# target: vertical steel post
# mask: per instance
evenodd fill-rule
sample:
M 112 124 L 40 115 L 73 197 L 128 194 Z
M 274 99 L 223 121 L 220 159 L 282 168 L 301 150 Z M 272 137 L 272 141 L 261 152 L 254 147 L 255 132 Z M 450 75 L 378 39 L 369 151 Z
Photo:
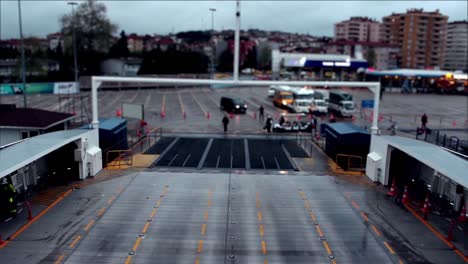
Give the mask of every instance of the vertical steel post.
M 234 54 L 234 62 L 233 77 L 234 81 L 238 81 L 239 79 L 239 56 L 240 36 L 240 1 L 238 0 L 236 2 L 236 23 L 235 27 Z
M 22 19 L 21 4 L 21 0 L 18 0 L 18 5 L 19 25 L 20 36 L 21 46 L 21 74 L 23 89 L 23 108 L 27 108 L 26 86 L 26 74 L 25 55 L 24 40 L 22 26 Z

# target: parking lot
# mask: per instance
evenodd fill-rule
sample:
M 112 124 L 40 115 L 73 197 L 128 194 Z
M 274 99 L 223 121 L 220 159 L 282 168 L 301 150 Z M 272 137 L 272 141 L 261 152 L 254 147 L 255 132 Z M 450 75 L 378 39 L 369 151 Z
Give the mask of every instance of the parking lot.
M 195 88 L 163 89 L 145 89 L 114 91 L 99 91 L 99 117 L 116 117 L 116 111 L 121 109 L 123 103 L 143 104 L 145 117 L 150 127 L 160 127 L 169 132 L 189 132 L 218 133 L 222 132 L 221 119 L 225 113 L 221 111 L 219 103 L 221 96 L 231 96 L 243 98 L 248 106 L 247 114 L 239 114 L 231 116 L 228 128 L 228 133 L 266 133 L 263 129 L 263 123 L 259 121 L 259 115 L 258 110 L 261 104 L 265 109 L 265 116 L 271 115 L 275 121 L 279 120 L 279 115 L 288 111 L 273 106 L 272 101 L 267 95 L 267 87 L 249 87 L 214 89 L 193 87 Z M 468 128 L 468 97 L 460 95 L 414 94 L 384 93 L 380 106 L 381 119 L 380 126 L 382 130 L 386 130 L 390 125 L 391 120 L 396 121 L 399 128 L 406 129 L 416 129 L 420 124 L 420 118 L 424 112 L 428 117 L 428 127 L 435 129 L 451 129 L 459 130 Z M 28 96 L 28 106 L 55 111 L 66 110 L 81 115 L 81 100 L 59 100 L 59 95 L 37 94 Z M 370 127 L 371 109 L 360 109 L 361 100 L 374 98 L 372 93 L 366 90 L 351 90 L 358 109 L 354 119 L 345 119 L 358 125 Z M 22 106 L 23 99 L 21 95 L 2 96 L 2 103 L 16 103 L 18 107 Z M 85 106 L 88 115 L 90 115 L 90 101 Z M 90 95 L 85 92 L 81 95 Z

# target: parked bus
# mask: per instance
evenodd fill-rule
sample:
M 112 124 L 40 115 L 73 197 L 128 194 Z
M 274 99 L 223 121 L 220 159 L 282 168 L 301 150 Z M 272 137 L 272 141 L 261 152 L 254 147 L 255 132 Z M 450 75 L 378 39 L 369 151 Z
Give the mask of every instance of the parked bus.
M 344 92 L 340 91 L 331 91 L 329 97 L 328 107 L 330 111 L 332 111 L 344 117 L 352 117 L 352 116 L 355 112 L 355 104 L 353 101 L 353 96 L 349 93 Z
M 276 89 L 275 92 L 273 99 L 273 103 L 275 106 L 282 107 L 291 107 L 294 101 L 293 93 L 291 91 L 280 89 Z

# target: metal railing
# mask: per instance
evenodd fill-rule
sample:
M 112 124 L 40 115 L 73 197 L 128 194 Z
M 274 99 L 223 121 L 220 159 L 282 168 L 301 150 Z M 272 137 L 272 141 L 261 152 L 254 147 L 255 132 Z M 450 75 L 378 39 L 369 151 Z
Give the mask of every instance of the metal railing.
M 109 148 L 104 151 L 106 158 L 106 166 L 110 168 L 117 168 L 119 169 L 131 167 L 133 166 L 133 156 L 136 154 L 143 153 L 159 140 L 163 136 L 162 132 L 162 128 L 153 128 L 155 129 L 148 130 L 148 132 L 135 139 L 134 140 L 132 136 L 132 142 L 130 148 L 125 150 L 113 149 Z
M 130 167 L 134 166 L 133 165 L 133 155 L 131 150 L 108 150 L 106 154 L 106 166 L 109 168 L 116 168 L 120 169 Z
M 422 133 L 418 133 L 418 129 L 416 132 L 416 139 L 422 140 L 451 150 L 463 157 L 464 156 L 468 155 L 468 141 L 460 140 L 458 137 L 440 133 L 440 131 L 431 131 L 431 133 L 425 133 L 426 131 Z
M 361 156 L 352 155 L 344 154 L 337 154 L 335 159 L 336 167 L 336 172 L 339 173 L 346 173 L 351 171 L 356 172 L 364 172 L 365 170 L 363 159 Z M 344 163 L 346 166 L 344 169 L 343 166 Z M 343 159 L 345 161 L 343 164 Z
M 305 134 L 301 132 L 298 132 L 296 135 L 296 142 L 305 152 L 309 157 L 312 157 L 313 144 L 311 140 L 308 140 L 312 138 L 311 135 L 313 135 L 313 133 L 308 134 L 310 133 Z

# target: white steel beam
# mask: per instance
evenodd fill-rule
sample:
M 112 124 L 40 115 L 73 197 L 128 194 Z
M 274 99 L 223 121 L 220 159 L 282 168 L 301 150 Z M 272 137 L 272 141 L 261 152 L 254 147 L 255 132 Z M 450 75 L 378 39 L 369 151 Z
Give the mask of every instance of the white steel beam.
M 106 76 L 92 76 L 92 92 L 93 128 L 98 128 L 98 123 L 97 90 L 102 82 L 138 83 L 170 84 L 181 84 L 204 85 L 222 84 L 244 86 L 257 86 L 280 85 L 309 86 L 342 87 L 366 87 L 374 93 L 374 99 L 373 122 L 371 129 L 372 134 L 378 134 L 378 119 L 379 115 L 378 111 L 379 107 L 380 89 L 380 82 L 364 82 L 318 81 L 277 81 L 255 80 L 224 80 L 202 79 L 189 79 L 167 78 L 126 77 Z

